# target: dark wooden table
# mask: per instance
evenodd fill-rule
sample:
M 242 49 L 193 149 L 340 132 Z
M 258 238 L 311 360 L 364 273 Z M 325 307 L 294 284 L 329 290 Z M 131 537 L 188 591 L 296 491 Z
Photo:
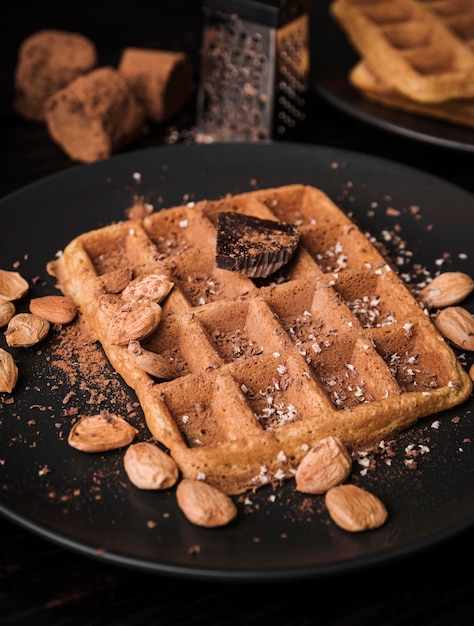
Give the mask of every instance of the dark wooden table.
M 437 546 L 364 571 L 324 579 L 286 582 L 236 583 L 181 579 L 131 571 L 70 552 L 0 517 L 0 624 L 99 625 L 111 624 L 228 625 L 276 624 L 284 626 L 331 625 L 445 625 L 470 626 L 474 620 L 474 577 L 470 553 L 474 528 Z M 115 64 L 122 49 L 130 45 L 149 45 L 190 51 L 196 64 L 201 32 L 200 2 L 189 0 L 176 0 L 172 3 L 122 0 L 112 3 L 97 1 L 71 5 L 48 1 L 41 3 L 10 3 L 2 9 L 2 29 L 0 63 L 0 193 L 1 197 L 43 177 L 76 166 L 50 140 L 43 126 L 26 122 L 16 117 L 11 110 L 13 75 L 18 47 L 27 35 L 46 26 L 81 32 L 91 37 L 98 46 L 101 64 Z M 412 140 L 370 126 L 338 111 L 314 95 L 314 112 L 300 141 L 358 151 L 414 166 L 474 192 L 474 153 L 453 150 Z M 129 150 L 166 143 L 170 128 L 154 127 L 150 134 Z M 185 128 L 192 125 L 194 109 L 191 104 L 174 122 Z

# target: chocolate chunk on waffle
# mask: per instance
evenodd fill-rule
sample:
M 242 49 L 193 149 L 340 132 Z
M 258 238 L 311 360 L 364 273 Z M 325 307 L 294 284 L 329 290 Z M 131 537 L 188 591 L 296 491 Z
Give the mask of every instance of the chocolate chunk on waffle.
M 297 247 L 299 238 L 299 231 L 295 225 L 282 223 L 234 212 L 221 212 L 218 216 L 216 244 L 216 267 L 223 269 L 239 272 L 252 278 L 267 277 L 279 269 L 288 262 L 293 255 Z
M 349 448 L 365 448 L 410 426 L 419 418 L 462 403 L 472 391 L 471 380 L 411 293 L 372 243 L 322 191 L 311 186 L 291 185 L 164 209 L 137 220 L 129 220 L 80 235 L 68 244 L 62 255 L 47 265 L 62 291 L 74 299 L 93 336 L 101 344 L 113 367 L 136 393 L 151 434 L 170 450 L 184 477 L 203 479 L 231 495 L 291 477 L 308 449 L 328 435 L 338 436 Z M 301 237 L 292 259 L 270 277 L 253 279 L 215 266 L 216 226 L 223 211 L 297 225 Z M 155 308 L 160 299 L 161 319 L 139 345 L 169 361 L 180 375 L 171 380 L 161 380 L 141 370 L 124 343 L 110 343 L 110 325 L 126 321 L 126 310 L 140 311 L 131 298 L 132 293 L 144 311 Z M 149 288 L 140 295 L 139 285 L 159 284 L 158 275 L 174 284 L 163 300 Z M 133 318 L 130 328 L 136 331 L 137 319 Z
M 461 20 L 440 18 L 440 5 L 437 12 L 428 8 L 428 3 L 411 0 L 335 0 L 330 7 L 331 13 L 346 33 L 353 45 L 374 73 L 401 94 L 413 100 L 424 103 L 442 102 L 453 99 L 474 98 L 474 52 L 466 42 L 469 27 L 460 25 Z M 464 40 L 454 32 L 453 28 L 464 29 Z M 433 1 L 431 8 L 436 8 Z

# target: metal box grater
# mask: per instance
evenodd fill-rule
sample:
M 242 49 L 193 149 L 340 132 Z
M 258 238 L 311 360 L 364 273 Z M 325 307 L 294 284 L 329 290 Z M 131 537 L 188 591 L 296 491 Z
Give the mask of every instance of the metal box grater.
M 198 93 L 196 126 L 206 141 L 254 141 L 290 137 L 304 119 L 310 75 L 309 24 L 309 0 L 290 1 L 278 0 L 205 0 L 202 7 L 204 21 L 201 51 L 201 67 Z

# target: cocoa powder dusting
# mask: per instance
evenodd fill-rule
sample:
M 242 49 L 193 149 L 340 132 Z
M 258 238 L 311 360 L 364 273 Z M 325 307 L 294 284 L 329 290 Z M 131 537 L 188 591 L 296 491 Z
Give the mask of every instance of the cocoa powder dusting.
M 79 413 L 75 403 L 80 402 L 79 395 L 90 407 L 90 413 L 97 412 L 104 408 L 116 412 L 126 419 L 137 416 L 136 410 L 139 405 L 135 398 L 127 392 L 122 380 L 112 369 L 99 344 L 93 340 L 87 327 L 80 313 L 74 323 L 63 327 L 58 331 L 56 339 L 52 346 L 51 367 L 59 372 L 59 377 L 66 376 L 67 391 L 63 398 L 63 416 L 69 416 Z

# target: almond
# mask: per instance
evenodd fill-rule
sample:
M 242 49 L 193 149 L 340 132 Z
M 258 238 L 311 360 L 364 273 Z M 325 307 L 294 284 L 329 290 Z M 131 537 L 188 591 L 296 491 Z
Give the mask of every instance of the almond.
M 6 300 L 12 301 L 17 300 L 24 296 L 29 290 L 29 284 L 18 272 L 3 270 L 0 269 L 0 297 Z
M 29 305 L 30 312 L 34 314 L 42 317 L 53 324 L 65 325 L 73 321 L 77 314 L 77 308 L 73 301 L 64 296 L 58 295 L 50 295 L 31 299 Z
M 139 300 L 143 298 L 146 298 L 159 304 L 163 301 L 173 287 L 174 283 L 170 281 L 166 275 L 152 274 L 141 276 L 131 281 L 125 288 L 122 293 L 123 300 Z
M 12 356 L 10 353 L 0 348 L 0 392 L 6 392 L 11 393 L 16 385 L 18 377 L 18 369 Z
M 436 277 L 418 293 L 419 297 L 428 308 L 440 308 L 457 304 L 464 300 L 474 289 L 474 280 L 467 274 L 460 272 L 444 272 Z
M 464 350 L 474 351 L 474 317 L 469 311 L 462 307 L 457 306 L 453 306 L 440 310 L 434 319 L 434 324 L 442 335 L 456 346 Z
M 385 506 L 375 495 L 355 485 L 348 484 L 333 487 L 326 493 L 325 502 L 329 513 L 334 522 L 339 526 L 344 529 L 351 532 L 357 532 L 374 529 L 384 524 L 388 516 Z
M 165 489 L 171 487 L 177 482 L 179 475 L 179 470 L 175 461 L 167 454 L 157 446 L 153 444 L 145 442 L 139 442 L 128 447 L 124 456 L 124 467 L 130 481 L 138 488 L 151 490 L 160 489 Z
M 120 310 L 123 304 L 123 303 L 119 295 L 113 294 L 108 293 L 99 295 L 97 301 L 99 309 L 109 317 L 114 317 Z
M 164 380 L 171 380 L 179 376 L 178 372 L 169 361 L 159 354 L 149 351 L 143 348 L 138 341 L 130 341 L 128 345 L 128 351 L 130 355 L 139 368 L 154 377 Z
M 200 480 L 187 479 L 183 479 L 178 485 L 176 492 L 177 502 L 181 510 L 190 522 L 199 526 L 208 527 L 215 527 L 225 525 L 234 519 L 237 514 L 237 510 L 236 506 L 229 496 L 216 488 Z
M 15 305 L 11 301 L 0 298 L 0 328 L 7 325 L 12 317 L 14 316 L 16 312 Z
M 121 268 L 101 275 L 96 278 L 96 284 L 101 291 L 112 294 L 116 294 L 121 292 L 131 280 L 133 275 L 131 268 Z
M 296 483 L 296 489 L 301 492 L 315 494 L 322 494 L 332 487 L 343 482 L 350 474 L 352 467 L 352 459 L 347 449 L 339 438 L 330 436 L 323 439 L 305 455 L 300 464 L 295 475 Z
M 29 313 L 18 313 L 11 318 L 4 334 L 9 347 L 29 347 L 38 343 L 44 339 L 48 333 L 50 328 L 50 324 L 45 318 Z
M 119 308 L 111 320 L 107 332 L 106 341 L 112 344 L 121 345 L 134 340 L 139 341 L 150 335 L 158 326 L 161 319 L 162 308 L 157 304 L 148 300 L 141 300 L 140 302 L 128 303 Z
M 138 431 L 122 418 L 114 414 L 110 414 L 106 411 L 102 411 L 99 415 L 83 416 L 79 421 L 74 424 L 68 436 L 68 443 L 74 448 L 86 452 L 101 452 L 115 449 L 123 447 L 131 443 L 137 435 Z

